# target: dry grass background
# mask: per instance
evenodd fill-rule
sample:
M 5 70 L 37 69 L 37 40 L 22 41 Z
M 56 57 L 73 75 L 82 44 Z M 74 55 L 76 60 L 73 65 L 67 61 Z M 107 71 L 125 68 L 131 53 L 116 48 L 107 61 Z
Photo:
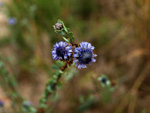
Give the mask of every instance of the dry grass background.
M 96 48 L 95 53 L 98 54 L 97 62 L 87 69 L 79 70 L 78 75 L 74 76 L 74 78 L 67 82 L 62 78 L 63 87 L 57 91 L 60 96 L 60 100 L 52 103 L 54 105 L 53 113 L 72 113 L 79 105 L 79 99 L 80 95 L 88 96 L 88 91 L 91 90 L 96 99 L 102 93 L 96 89 L 96 84 L 92 81 L 97 81 L 97 77 L 98 77 L 102 74 L 106 74 L 110 79 L 110 80 L 115 82 L 117 87 L 112 96 L 112 100 L 107 103 L 102 103 L 100 100 L 97 104 L 83 113 L 150 113 L 150 1 L 148 0 L 94 0 L 94 2 L 100 9 L 95 11 L 89 15 L 84 13 L 84 16 L 82 17 L 82 12 L 78 12 L 81 13 L 77 18 L 82 22 L 83 20 L 88 26 L 86 33 L 82 33 L 80 29 L 77 28 L 76 24 L 72 24 L 72 28 L 74 32 L 76 37 L 83 37 L 82 39 L 76 38 L 76 42 L 80 42 L 84 40 L 92 43 Z M 45 84 L 48 78 L 47 73 L 43 67 L 41 66 L 45 65 L 50 67 L 53 62 L 50 55 L 51 46 L 49 42 L 49 37 L 46 32 L 39 33 L 34 23 L 31 27 L 34 39 L 34 49 L 33 58 L 34 65 L 36 72 L 31 72 L 21 67 L 16 63 L 17 61 L 18 55 L 22 56 L 24 54 L 21 52 L 16 50 L 14 45 L 9 45 L 5 47 L 0 47 L 0 51 L 4 57 L 8 56 L 12 58 L 11 62 L 6 63 L 8 71 L 13 74 L 17 74 L 16 77 L 19 83 L 19 92 L 26 98 L 32 102 L 35 106 L 38 105 L 38 101 L 41 97 L 43 91 L 45 87 Z M 7 22 L 7 18 L 4 14 L 0 13 L 0 37 L 7 36 L 12 35 L 8 28 Z M 0 99 L 5 100 L 7 107 L 10 107 L 10 103 L 9 99 L 5 96 L 5 91 L 0 88 Z M 102 34 L 108 35 L 109 39 L 108 43 L 101 45 L 101 38 Z M 64 8 L 61 13 L 67 19 L 71 14 Z M 103 16 L 109 20 L 106 22 L 99 18 Z M 117 28 L 118 21 L 122 24 Z M 147 109 L 147 112 L 142 111 Z M 105 28 L 107 32 L 105 33 Z

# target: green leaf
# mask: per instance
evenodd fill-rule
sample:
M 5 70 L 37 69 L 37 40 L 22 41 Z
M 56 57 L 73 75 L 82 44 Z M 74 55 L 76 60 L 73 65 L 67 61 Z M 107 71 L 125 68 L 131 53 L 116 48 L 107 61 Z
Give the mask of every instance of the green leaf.
M 59 18 L 57 22 L 63 24 L 64 26 L 63 20 L 62 22 Z
M 70 32 L 66 35 L 70 38 L 73 37 L 73 32 Z
M 36 113 L 36 109 L 32 107 L 30 107 L 30 110 L 33 112 L 31 113 Z
M 64 30 L 67 34 L 68 32 L 68 31 L 65 25 L 63 25 Z
M 52 68 L 54 69 L 58 69 L 60 68 L 56 65 L 52 65 Z
M 64 40 L 69 43 L 70 41 L 70 40 L 64 37 L 63 38 Z
M 54 78 L 53 77 L 50 81 L 51 84 L 56 83 L 56 79 Z
M 46 89 L 49 93 L 51 91 L 51 87 L 47 86 Z
M 54 73 L 53 71 L 53 75 L 54 75 L 58 76 L 59 74 L 58 70 L 57 69 Z
M 73 32 L 69 32 L 67 35 L 67 38 L 68 36 L 70 40 L 74 41 L 74 39 Z
M 48 107 L 44 104 L 40 104 L 40 105 L 42 108 L 46 108 Z
M 53 78 L 57 79 L 59 77 L 57 75 L 53 75 Z
M 61 35 L 66 35 L 66 32 L 62 30 L 55 30 L 55 32 Z
M 67 31 L 70 31 L 70 28 L 67 28 Z
M 56 64 L 61 68 L 64 64 L 62 61 L 57 61 Z
M 75 38 L 73 37 L 71 39 L 73 42 Z

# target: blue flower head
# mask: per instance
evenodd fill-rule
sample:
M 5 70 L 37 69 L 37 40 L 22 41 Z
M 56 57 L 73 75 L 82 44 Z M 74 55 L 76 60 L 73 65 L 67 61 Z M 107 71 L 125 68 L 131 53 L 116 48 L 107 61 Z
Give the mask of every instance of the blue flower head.
M 69 46 L 68 43 L 62 41 L 58 43 L 56 43 L 53 47 L 55 48 L 51 51 L 53 59 L 56 60 L 65 60 L 69 59 L 70 55 L 71 57 L 72 51 L 72 46 Z
M 16 22 L 16 18 L 12 17 L 13 18 L 9 18 L 8 23 L 10 25 L 15 25 L 17 21 Z
M 4 102 L 0 100 L 0 107 L 3 107 L 4 106 Z
M 93 58 L 97 56 L 96 54 L 93 54 L 93 51 L 95 47 L 90 44 L 91 43 L 86 42 L 82 42 L 81 44 L 80 42 L 80 47 L 75 48 L 73 58 L 74 56 L 74 61 L 72 61 L 76 64 L 74 65 L 80 69 L 83 68 L 87 68 L 86 64 L 87 66 L 87 64 L 91 64 L 91 62 L 95 62 L 97 61 Z

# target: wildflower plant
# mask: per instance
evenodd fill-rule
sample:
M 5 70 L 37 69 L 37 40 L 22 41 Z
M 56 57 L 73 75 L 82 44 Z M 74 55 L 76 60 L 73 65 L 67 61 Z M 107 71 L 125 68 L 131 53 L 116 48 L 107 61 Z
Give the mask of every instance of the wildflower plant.
M 95 47 L 90 44 L 91 43 L 86 42 L 82 42 L 79 44 L 74 43 L 74 37 L 73 32 L 70 32 L 70 29 L 66 27 L 64 23 L 60 20 L 58 20 L 56 24 L 53 26 L 56 33 L 61 34 L 64 41 L 62 41 L 58 42 L 53 45 L 53 49 L 51 51 L 52 58 L 58 62 L 55 63 L 57 64 L 52 66 L 52 67 L 57 70 L 54 73 L 53 77 L 49 80 L 48 81 L 46 85 L 45 92 L 44 90 L 43 96 L 40 101 L 40 106 L 37 111 L 38 112 L 45 112 L 49 109 L 48 106 L 48 100 L 51 94 L 53 94 L 58 86 L 59 82 L 59 80 L 63 74 L 66 69 L 71 66 L 74 66 L 80 69 L 83 68 L 87 68 L 87 65 L 97 61 L 94 59 L 97 55 L 93 53 L 93 51 Z
M 104 102 L 110 102 L 111 98 L 112 100 L 112 95 L 115 90 L 116 87 L 112 81 L 110 81 L 108 77 L 104 74 L 102 74 L 99 78 L 98 76 L 98 80 L 102 88 L 101 89 L 101 98 L 100 98 L 102 102 L 106 103 Z
M 60 84 L 59 79 L 66 73 L 63 71 L 67 70 L 68 67 L 76 66 L 78 69 L 87 68 L 87 65 L 93 63 L 91 62 L 96 62 L 95 58 L 97 55 L 93 53 L 93 51 L 95 47 L 90 44 L 91 43 L 86 42 L 82 42 L 78 44 L 74 43 L 74 37 L 73 32 L 70 32 L 70 29 L 66 27 L 62 21 L 60 20 L 58 20 L 56 24 L 53 26 L 56 33 L 61 34 L 64 41 L 62 41 L 58 42 L 53 45 L 53 49 L 51 50 L 51 54 L 53 59 L 56 60 L 56 64 L 51 66 L 53 67 L 51 68 L 55 69 L 55 72 L 54 72 L 52 77 L 50 78 L 46 84 L 46 86 L 41 99 L 40 98 L 40 103 L 38 107 L 36 108 L 29 102 L 31 101 L 26 101 L 18 91 L 17 81 L 16 81 L 14 76 L 9 74 L 6 69 L 3 57 L 0 54 L 0 84 L 2 85 L 5 90 L 9 90 L 11 91 L 8 95 L 11 99 L 15 109 L 14 111 L 19 113 L 23 112 L 24 113 L 49 113 L 51 109 L 49 106 L 50 104 L 49 100 L 51 95 L 52 97 L 55 92 L 55 91 Z M 15 18 L 10 18 L 9 23 L 10 25 L 14 25 L 16 22 Z M 3 104 L 4 103 L 0 102 L 0 106 L 3 106 Z

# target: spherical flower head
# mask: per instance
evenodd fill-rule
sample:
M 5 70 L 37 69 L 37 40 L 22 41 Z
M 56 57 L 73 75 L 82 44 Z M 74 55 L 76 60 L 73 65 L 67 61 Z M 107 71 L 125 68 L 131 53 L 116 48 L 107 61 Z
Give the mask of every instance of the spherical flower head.
M 15 25 L 17 21 L 16 22 L 16 18 L 12 17 L 13 18 L 9 18 L 8 23 L 10 25 Z
M 56 60 L 65 60 L 69 59 L 70 55 L 71 57 L 72 51 L 72 46 L 69 46 L 68 43 L 62 41 L 58 43 L 56 43 L 53 47 L 55 48 L 51 51 L 53 59 Z
M 62 30 L 63 29 L 63 25 L 60 23 L 56 23 L 54 26 L 55 29 L 58 30 Z
M 83 68 L 87 68 L 86 64 L 87 66 L 87 64 L 91 64 L 91 62 L 95 62 L 97 61 L 93 58 L 97 56 L 96 54 L 93 54 L 93 51 L 95 47 L 90 44 L 91 43 L 86 42 L 82 42 L 81 44 L 80 42 L 80 47 L 75 48 L 73 58 L 74 56 L 74 61 L 72 61 L 76 64 L 74 65 L 80 69 Z

